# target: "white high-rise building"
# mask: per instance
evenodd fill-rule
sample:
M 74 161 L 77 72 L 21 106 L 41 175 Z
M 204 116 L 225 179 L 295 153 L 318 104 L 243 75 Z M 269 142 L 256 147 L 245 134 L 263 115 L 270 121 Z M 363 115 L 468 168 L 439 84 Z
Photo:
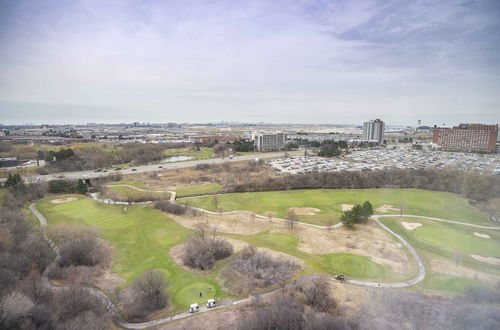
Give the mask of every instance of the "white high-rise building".
M 273 133 L 256 133 L 252 133 L 252 137 L 254 141 L 254 146 L 256 151 L 265 151 L 280 150 L 284 148 L 286 144 L 287 136 L 286 134 L 281 132 Z
M 371 141 L 377 141 L 378 143 L 382 143 L 384 139 L 384 137 L 385 125 L 383 121 L 379 119 L 375 119 L 377 120 L 372 120 L 364 123 L 363 128 L 363 136 L 364 140 Z

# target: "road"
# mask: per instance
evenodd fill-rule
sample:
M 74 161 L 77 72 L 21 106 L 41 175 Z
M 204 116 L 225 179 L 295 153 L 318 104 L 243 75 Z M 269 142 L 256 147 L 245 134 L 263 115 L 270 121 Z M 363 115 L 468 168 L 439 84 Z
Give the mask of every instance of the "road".
M 350 284 L 368 287 L 383 288 L 400 288 L 412 286 L 423 281 L 426 275 L 426 270 L 422 260 L 415 249 L 402 237 L 380 222 L 379 218 L 386 217 L 399 217 L 399 215 L 374 215 L 372 217 L 377 224 L 394 236 L 409 250 L 415 260 L 418 270 L 417 275 L 411 279 L 403 282 L 397 282 L 391 283 L 366 281 L 350 279 L 346 279 L 345 282 Z M 112 314 L 114 322 L 119 326 L 126 329 L 141 329 L 148 328 L 164 324 L 193 315 L 192 313 L 184 312 L 155 320 L 139 323 L 130 323 L 125 321 L 121 316 L 118 310 L 109 297 L 99 290 L 91 287 L 86 287 L 85 289 L 102 301 L 108 306 L 108 311 Z M 36 202 L 29 206 L 30 211 L 36 216 L 40 223 L 44 236 L 48 243 L 54 250 L 57 256 L 55 260 L 49 265 L 43 275 L 43 282 L 52 288 L 58 290 L 63 290 L 67 288 L 54 285 L 48 279 L 47 275 L 51 266 L 60 259 L 58 248 L 46 233 L 47 222 L 45 218 L 36 208 Z M 274 293 L 283 289 L 279 288 L 265 293 L 251 295 L 245 298 L 233 300 L 226 300 L 218 302 L 218 306 L 214 308 L 208 308 L 202 305 L 198 314 L 213 310 L 233 306 L 250 301 L 254 297 L 263 297 Z M 420 218 L 434 221 L 443 222 L 486 229 L 500 230 L 500 227 L 492 227 L 436 218 L 414 215 L 402 215 L 402 217 L 409 217 Z M 290 288 L 299 283 L 319 278 L 323 278 L 335 280 L 334 276 L 317 274 L 302 277 L 287 285 L 286 288 Z M 317 228 L 328 229 L 328 226 L 320 226 L 296 221 L 295 225 L 302 225 Z M 241 212 L 252 213 L 248 211 L 230 211 L 222 214 L 231 214 L 237 212 Z M 220 214 L 202 209 L 197 209 L 202 212 Z M 290 220 L 278 218 L 273 218 L 273 220 L 286 221 Z M 97 196 L 93 196 L 95 200 L 102 201 Z M 267 217 L 255 214 L 258 217 L 267 219 Z M 335 228 L 342 225 L 337 224 Z
M 32 180 L 32 182 L 54 180 L 60 178 L 75 180 L 84 178 L 89 179 L 103 177 L 119 173 L 124 174 L 128 174 L 150 172 L 181 168 L 194 167 L 201 164 L 218 164 L 226 162 L 234 162 L 261 159 L 266 159 L 284 157 L 286 152 L 273 152 L 271 153 L 266 153 L 249 155 L 235 156 L 231 159 L 227 158 L 218 158 L 167 163 L 162 163 L 147 165 L 134 166 L 130 168 L 121 170 L 111 170 L 107 172 L 95 172 L 92 170 L 65 172 L 54 173 L 47 175 L 30 175 L 29 179 L 27 174 L 22 177 L 26 180 Z M 302 151 L 296 151 L 287 153 L 290 155 L 302 154 Z M 0 183 L 6 181 L 5 177 L 4 179 L 0 179 Z M 158 167 L 162 165 L 162 169 Z M 131 170 L 135 168 L 135 172 Z

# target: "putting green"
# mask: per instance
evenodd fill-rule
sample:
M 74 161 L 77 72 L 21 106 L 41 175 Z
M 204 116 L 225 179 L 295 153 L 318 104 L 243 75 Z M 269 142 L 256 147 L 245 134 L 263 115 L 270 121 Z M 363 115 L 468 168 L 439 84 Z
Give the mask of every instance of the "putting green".
M 349 277 L 364 278 L 380 278 L 385 273 L 385 269 L 380 265 L 365 257 L 346 253 L 339 253 L 335 254 L 329 254 L 322 257 L 321 265 L 327 272 L 345 275 Z
M 187 286 L 180 290 L 178 294 L 179 298 L 179 302 L 186 306 L 188 306 L 193 303 L 204 304 L 209 299 L 215 298 L 217 293 L 216 288 L 209 283 L 194 283 Z
M 386 204 L 398 208 L 402 205 L 403 213 L 435 217 L 459 221 L 478 223 L 489 223 L 489 218 L 476 209 L 469 205 L 466 199 L 458 195 L 442 192 L 413 189 L 345 189 L 341 190 L 321 189 L 309 190 L 276 191 L 268 192 L 236 193 L 218 195 L 216 204 L 215 197 L 209 196 L 180 200 L 181 203 L 190 203 L 194 206 L 209 210 L 215 211 L 215 205 L 225 211 L 238 210 L 249 210 L 265 216 L 270 210 L 278 217 L 287 218 L 289 208 L 316 208 L 321 210 L 314 215 L 296 215 L 300 220 L 317 224 L 325 224 L 331 220 L 338 222 L 342 212 L 342 204 L 351 204 L 362 203 L 367 200 L 372 203 L 374 210 Z M 391 210 L 387 213 L 374 212 L 378 214 L 398 214 L 398 211 Z
M 336 274 L 340 274 L 359 279 L 376 279 L 389 281 L 396 280 L 400 280 L 399 274 L 395 274 L 385 267 L 374 262 L 367 258 L 353 254 L 347 253 L 340 253 L 320 255 L 309 254 L 297 248 L 298 239 L 295 235 L 291 234 L 276 232 L 264 232 L 253 235 L 228 235 L 256 246 L 263 247 L 288 254 L 301 260 L 304 264 L 304 268 L 298 275 L 305 275 L 323 273 L 332 275 Z

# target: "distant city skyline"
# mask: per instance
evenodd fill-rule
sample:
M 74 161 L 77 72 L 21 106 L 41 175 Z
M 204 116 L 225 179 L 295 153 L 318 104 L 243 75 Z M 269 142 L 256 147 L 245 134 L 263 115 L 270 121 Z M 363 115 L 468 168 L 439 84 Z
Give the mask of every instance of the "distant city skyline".
M 500 121 L 500 2 L 495 0 L 395 1 L 355 0 L 199 1 L 195 0 L 153 1 L 26 0 L 22 1 L 0 1 L 0 124 L 42 123 L 65 124 L 140 122 L 213 122 L 222 121 L 324 124 L 361 124 L 379 117 L 388 125 L 416 125 L 419 119 L 423 125 L 456 125 L 462 122 L 494 124 Z

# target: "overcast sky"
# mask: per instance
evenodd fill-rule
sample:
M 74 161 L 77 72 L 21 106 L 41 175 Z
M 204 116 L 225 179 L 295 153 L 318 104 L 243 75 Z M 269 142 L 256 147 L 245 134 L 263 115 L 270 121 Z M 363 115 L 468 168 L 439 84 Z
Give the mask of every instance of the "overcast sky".
M 98 122 L 187 122 L 225 121 L 327 123 L 360 123 L 367 119 L 382 118 L 389 124 L 415 124 L 419 118 L 425 124 L 455 124 L 459 122 L 500 123 L 500 1 L 428 0 L 374 1 L 332 0 L 202 1 L 94 0 L 0 0 L 0 123 L 75 123 Z

